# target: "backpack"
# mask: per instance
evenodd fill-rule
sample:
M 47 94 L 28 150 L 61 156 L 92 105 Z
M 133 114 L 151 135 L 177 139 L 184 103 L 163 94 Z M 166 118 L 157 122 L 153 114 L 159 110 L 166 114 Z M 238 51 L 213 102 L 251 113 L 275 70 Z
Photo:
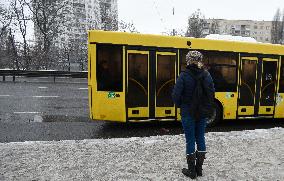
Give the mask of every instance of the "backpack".
M 195 79 L 196 85 L 194 89 L 192 98 L 189 110 L 190 115 L 194 117 L 197 121 L 201 118 L 209 118 L 213 116 L 214 114 L 215 109 L 214 96 L 214 92 L 209 89 L 209 87 L 206 87 L 206 84 L 204 84 L 204 79 L 208 74 L 207 70 L 203 72 L 198 75 L 195 75 L 190 71 L 187 72 Z

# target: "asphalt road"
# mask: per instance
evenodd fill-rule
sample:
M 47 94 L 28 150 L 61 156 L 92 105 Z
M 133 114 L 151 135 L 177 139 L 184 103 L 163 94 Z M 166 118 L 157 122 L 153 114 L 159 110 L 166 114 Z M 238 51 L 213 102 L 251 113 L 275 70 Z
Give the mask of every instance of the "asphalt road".
M 52 78 L 30 78 L 32 79 L 21 80 L 17 79 L 18 81 L 14 83 L 6 81 L 0 83 L 0 102 L 1 100 L 0 108 L 2 117 L 4 114 L 4 119 L 9 122 L 19 121 L 22 122 L 28 122 L 40 119 L 40 116 L 52 116 L 56 115 L 61 116 L 81 116 L 86 117 L 88 114 L 88 108 L 87 79 L 76 79 L 75 78 L 76 82 L 72 79 L 57 78 L 57 81 L 54 83 Z
M 143 137 L 146 136 L 183 134 L 181 122 L 162 122 L 136 123 L 128 124 L 99 121 L 93 121 L 89 120 L 87 79 L 57 78 L 55 84 L 52 78 L 16 78 L 16 82 L 11 82 L 12 78 L 7 77 L 5 82 L 0 81 L 0 142 L 32 141 L 47 140 L 75 140 L 99 138 L 128 137 L 139 136 Z M 284 120 L 271 120 L 232 120 L 228 122 L 224 122 L 213 128 L 207 128 L 207 131 L 235 131 L 249 129 L 280 127 L 284 127 Z

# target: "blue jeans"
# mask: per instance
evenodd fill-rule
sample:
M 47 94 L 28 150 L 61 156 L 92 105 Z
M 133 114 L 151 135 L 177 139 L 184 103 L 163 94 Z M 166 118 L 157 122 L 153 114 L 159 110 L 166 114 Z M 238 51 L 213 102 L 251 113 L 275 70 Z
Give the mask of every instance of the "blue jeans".
M 195 142 L 197 145 L 197 150 L 200 151 L 206 151 L 205 138 L 206 119 L 207 118 L 204 118 L 198 121 L 195 121 L 190 115 L 186 115 L 181 117 L 182 121 L 182 124 L 185 135 L 186 143 L 186 154 L 191 154 L 195 152 Z

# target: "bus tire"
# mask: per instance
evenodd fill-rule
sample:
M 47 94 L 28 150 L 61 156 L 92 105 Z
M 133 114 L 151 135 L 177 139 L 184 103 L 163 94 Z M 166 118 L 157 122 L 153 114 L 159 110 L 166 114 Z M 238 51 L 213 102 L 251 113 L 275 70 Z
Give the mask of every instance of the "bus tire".
M 212 117 L 207 119 L 207 127 L 213 127 L 218 123 L 221 121 L 222 117 L 222 107 L 216 100 L 215 103 L 215 109 Z

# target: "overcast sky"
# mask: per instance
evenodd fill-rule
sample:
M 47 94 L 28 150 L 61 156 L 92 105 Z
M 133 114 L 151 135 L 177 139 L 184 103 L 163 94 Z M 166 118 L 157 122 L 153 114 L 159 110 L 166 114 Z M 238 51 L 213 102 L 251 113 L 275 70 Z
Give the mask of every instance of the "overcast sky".
M 160 34 L 164 32 L 172 31 L 173 28 L 185 31 L 187 24 L 187 19 L 192 13 L 198 9 L 205 15 L 205 18 L 214 18 L 238 20 L 262 20 L 271 21 L 277 9 L 277 8 L 284 9 L 284 0 L 235 0 L 237 1 L 229 0 L 154 0 L 118 0 L 118 11 L 119 19 L 128 22 L 133 22 L 137 30 L 142 33 Z M 1 4 L 8 0 L 0 0 Z M 173 16 L 173 7 L 175 9 L 175 13 Z
M 271 21 L 277 9 L 277 8 L 284 9 L 284 0 L 237 0 L 235 1 L 229 0 L 158 0 L 118 0 L 118 5 L 119 19 L 129 22 L 133 22 L 138 31 L 145 33 L 151 33 L 158 34 L 174 29 L 185 29 L 187 25 L 187 19 L 192 13 L 198 9 L 205 15 L 205 18 L 214 18 L 238 20 L 264 20 Z M 175 15 L 173 15 L 173 6 L 175 10 Z

